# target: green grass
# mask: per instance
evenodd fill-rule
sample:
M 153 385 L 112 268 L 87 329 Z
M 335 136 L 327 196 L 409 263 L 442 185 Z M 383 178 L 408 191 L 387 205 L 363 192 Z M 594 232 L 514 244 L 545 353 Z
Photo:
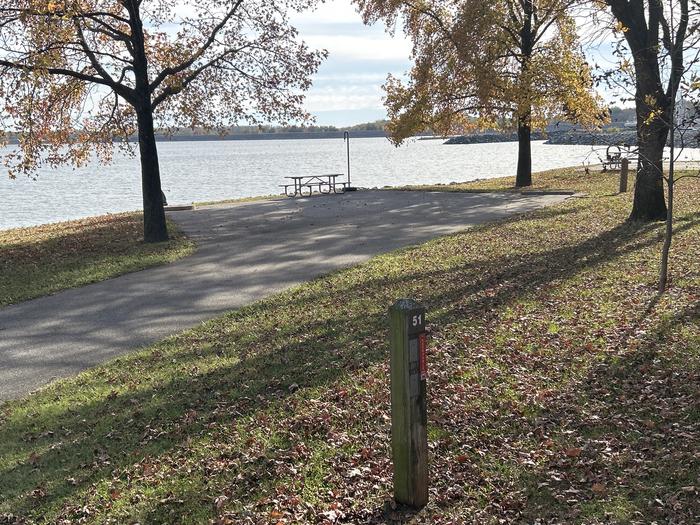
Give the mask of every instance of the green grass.
M 593 172 L 589 175 L 585 175 L 583 168 L 569 168 L 565 169 L 555 169 L 533 175 L 533 185 L 525 188 L 515 188 L 513 177 L 505 177 L 464 182 L 455 182 L 448 184 L 441 184 L 412 185 L 384 188 L 391 190 L 461 192 L 472 193 L 497 192 L 513 192 L 511 193 L 548 191 L 583 192 L 588 191 L 590 184 L 594 188 L 612 189 L 614 185 L 605 183 L 615 176 L 614 174 Z M 584 177 L 587 181 L 582 184 Z
M 195 247 L 170 220 L 168 224 L 171 240 L 165 243 L 147 244 L 142 241 L 142 215 L 138 213 L 122 213 L 34 227 L 0 230 L 0 307 L 114 277 L 123 274 L 170 262 L 193 253 Z
M 216 201 L 209 201 L 197 202 L 193 203 L 195 207 L 215 206 L 229 204 L 236 204 L 241 203 L 262 201 L 273 200 L 278 200 L 286 198 L 286 196 L 277 194 L 278 195 L 269 195 L 246 197 L 237 198 L 231 199 L 227 199 Z
M 700 352 L 700 183 L 688 180 L 680 188 L 670 291 L 661 298 L 655 294 L 662 224 L 627 224 L 631 195 L 616 195 L 616 175 L 585 176 L 566 170 L 537 176 L 541 184 L 584 190 L 589 196 L 375 258 L 353 269 L 337 272 L 256 303 L 154 345 L 0 407 L 0 522 L 53 523 L 403 523 L 574 523 L 695 523 L 698 515 Z M 428 307 L 429 349 L 430 504 L 414 517 L 392 509 L 387 330 L 387 308 L 396 298 L 409 296 Z

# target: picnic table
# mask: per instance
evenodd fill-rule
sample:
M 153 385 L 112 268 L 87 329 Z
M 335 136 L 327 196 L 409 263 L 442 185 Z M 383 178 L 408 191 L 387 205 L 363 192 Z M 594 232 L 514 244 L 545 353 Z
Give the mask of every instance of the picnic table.
M 637 161 L 638 150 L 632 150 L 632 148 L 629 145 L 623 144 L 619 145 L 611 145 L 606 148 L 606 157 L 602 164 L 604 172 L 610 169 L 620 169 L 622 162 L 625 158 L 630 161 Z
M 338 182 L 336 177 L 341 177 L 345 174 L 322 174 L 324 175 L 301 176 L 289 176 L 284 178 L 292 180 L 292 183 L 279 185 L 284 188 L 285 195 L 292 197 L 306 195 L 311 196 L 315 188 L 319 193 L 326 194 L 344 192 L 346 186 L 346 182 Z

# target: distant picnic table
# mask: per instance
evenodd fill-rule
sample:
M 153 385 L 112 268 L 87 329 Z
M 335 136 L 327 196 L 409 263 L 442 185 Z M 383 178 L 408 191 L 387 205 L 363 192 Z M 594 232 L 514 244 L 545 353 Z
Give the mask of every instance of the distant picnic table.
M 632 149 L 631 146 L 624 144 L 609 145 L 606 150 L 606 157 L 602 164 L 604 172 L 610 169 L 621 169 L 622 162 L 623 158 L 629 161 L 638 161 L 638 149 Z
M 345 192 L 346 182 L 337 182 L 336 178 L 344 176 L 344 174 L 321 174 L 323 175 L 299 176 L 287 176 L 286 179 L 290 179 L 292 183 L 279 185 L 284 188 L 285 195 L 291 197 L 308 195 L 306 196 L 311 196 L 315 188 L 321 194 L 340 193 Z

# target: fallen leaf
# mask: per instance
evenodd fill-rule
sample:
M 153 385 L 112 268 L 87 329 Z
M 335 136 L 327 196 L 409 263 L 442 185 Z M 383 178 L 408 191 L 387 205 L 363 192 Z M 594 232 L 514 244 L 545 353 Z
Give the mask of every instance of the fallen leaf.
M 594 483 L 591 488 L 594 493 L 598 495 L 602 495 L 606 492 L 606 488 L 604 484 L 600 483 Z

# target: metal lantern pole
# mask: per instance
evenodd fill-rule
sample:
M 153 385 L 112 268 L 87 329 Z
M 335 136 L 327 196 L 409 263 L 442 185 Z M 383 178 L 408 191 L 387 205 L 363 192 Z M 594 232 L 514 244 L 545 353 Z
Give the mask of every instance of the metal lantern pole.
M 345 143 L 346 141 L 347 157 L 347 183 L 345 191 L 355 191 L 358 189 L 351 186 L 350 169 L 350 135 L 348 131 L 344 131 L 343 136 Z

